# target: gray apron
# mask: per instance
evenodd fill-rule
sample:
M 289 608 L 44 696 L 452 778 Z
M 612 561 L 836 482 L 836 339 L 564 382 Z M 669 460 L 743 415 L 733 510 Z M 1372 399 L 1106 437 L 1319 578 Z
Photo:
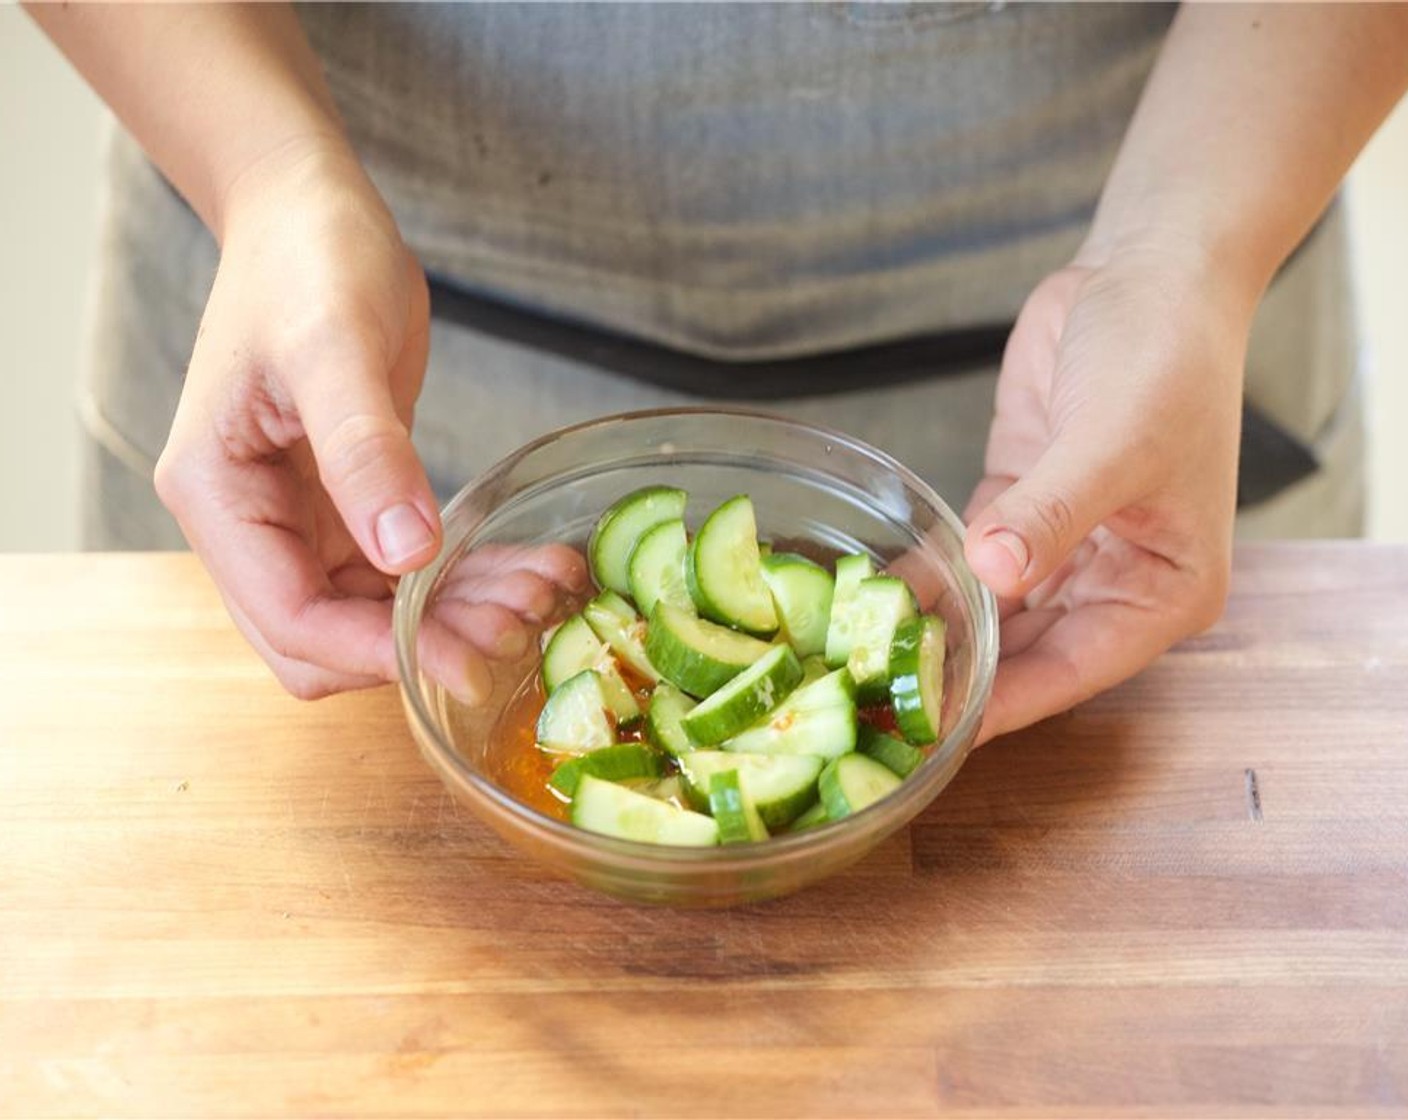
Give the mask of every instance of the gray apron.
M 1076 250 L 1172 12 L 1157 5 L 505 5 L 310 6 L 300 12 L 358 150 L 420 260 L 445 282 L 531 311 L 729 362 L 709 400 L 747 398 L 748 360 L 826 353 L 1012 319 L 1032 286 Z M 181 547 L 180 535 L 151 492 L 151 471 L 169 426 L 218 255 L 208 233 L 123 135 L 112 140 L 102 250 L 82 414 L 89 434 L 83 521 L 89 547 Z M 1279 277 L 1257 317 L 1248 364 L 1248 396 L 1275 424 L 1311 447 L 1321 466 L 1311 476 L 1242 512 L 1238 531 L 1258 535 L 1354 535 L 1362 523 L 1361 437 L 1342 220 L 1334 210 Z M 627 409 L 708 402 L 445 320 L 437 320 L 415 438 L 441 498 L 523 442 L 566 423 Z M 888 386 L 809 396 L 806 382 L 756 407 L 844 429 L 897 455 L 960 509 L 980 474 L 995 372 L 989 367 Z

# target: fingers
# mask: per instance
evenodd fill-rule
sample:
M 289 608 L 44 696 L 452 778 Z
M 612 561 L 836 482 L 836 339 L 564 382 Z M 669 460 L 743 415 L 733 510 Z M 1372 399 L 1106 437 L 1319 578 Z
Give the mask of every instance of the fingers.
M 217 447 L 207 443 L 180 451 L 179 461 L 166 458 L 158 477 L 161 495 L 224 596 L 248 636 L 259 635 L 258 648 L 269 658 L 317 665 L 338 674 L 382 680 L 395 679 L 396 670 L 391 631 L 391 603 L 381 588 L 374 599 L 350 595 L 335 589 L 312 543 L 314 517 L 304 479 L 288 460 L 232 463 Z
M 1008 486 L 974 518 L 965 539 L 965 554 L 975 573 L 1000 597 L 1022 596 L 1056 572 L 1076 548 L 1103 521 L 1137 501 L 1143 495 L 1146 480 L 1123 446 L 1113 448 L 1087 435 L 1081 427 L 1053 443 L 1025 476 Z
M 1021 650 L 1001 660 L 978 742 L 1011 732 L 1063 711 L 1135 675 L 1189 631 L 1177 612 L 1157 612 L 1121 603 L 1099 603 L 1065 613 L 1037 612 L 1029 626 L 1039 635 L 1023 644 L 1029 635 L 1017 634 L 1012 648 Z
M 441 543 L 437 503 L 402 416 L 393 395 L 387 372 L 389 358 L 377 347 L 374 338 L 349 324 L 344 330 L 319 340 L 319 345 L 306 349 L 309 359 L 290 380 L 290 390 L 317 463 L 320 480 L 360 549 L 376 567 L 387 574 L 400 574 L 417 569 L 432 560 Z
M 226 598 L 225 605 L 233 621 L 254 650 L 266 663 L 285 690 L 298 699 L 313 700 L 340 692 L 379 686 L 387 682 L 379 676 L 369 676 L 338 672 L 319 665 L 284 657 L 276 653 L 236 603 Z

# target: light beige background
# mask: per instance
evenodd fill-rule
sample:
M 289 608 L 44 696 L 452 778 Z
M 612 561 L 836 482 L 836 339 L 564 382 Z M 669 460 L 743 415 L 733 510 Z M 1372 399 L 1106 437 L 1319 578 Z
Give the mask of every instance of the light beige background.
M 0 335 L 5 369 L 0 378 L 0 551 L 66 550 L 77 546 L 77 444 L 74 386 L 80 359 L 88 266 L 97 230 L 97 144 L 103 108 L 17 7 L 0 6 Z M 1371 536 L 1408 542 L 1408 501 L 1401 489 L 1408 476 L 1408 315 L 1403 297 L 1408 286 L 1408 105 L 1404 103 L 1370 145 L 1351 176 L 1350 201 L 1371 393 Z

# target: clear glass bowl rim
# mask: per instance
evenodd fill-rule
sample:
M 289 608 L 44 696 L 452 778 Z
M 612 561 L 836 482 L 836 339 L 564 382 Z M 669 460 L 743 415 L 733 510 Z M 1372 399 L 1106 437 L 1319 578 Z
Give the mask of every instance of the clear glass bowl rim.
M 634 422 L 698 416 L 731 417 L 786 426 L 841 445 L 895 474 L 929 505 L 945 528 L 961 542 L 966 528 L 951 508 L 928 484 L 884 451 L 841 431 L 753 409 L 703 406 L 640 410 L 612 414 L 556 429 L 516 449 L 466 484 L 441 511 L 446 533 L 441 552 L 430 565 L 401 579 L 394 599 L 393 626 L 402 699 L 420 744 L 441 775 L 464 785 L 549 844 L 593 859 L 609 853 L 616 861 L 649 872 L 704 870 L 720 873 L 765 865 L 820 849 L 857 831 L 887 833 L 917 814 L 945 786 L 962 762 L 953 756 L 973 740 L 991 692 L 998 656 L 997 606 L 992 593 L 968 572 L 965 601 L 977 600 L 971 626 L 978 649 L 973 652 L 975 679 L 964 709 L 951 731 L 897 791 L 873 806 L 842 820 L 755 844 L 708 848 L 673 847 L 626 840 L 591 833 L 543 814 L 517 800 L 477 772 L 444 737 L 419 693 L 415 644 L 417 617 L 446 564 L 474 527 L 452 539 L 448 531 L 465 506 L 541 448 L 591 430 Z

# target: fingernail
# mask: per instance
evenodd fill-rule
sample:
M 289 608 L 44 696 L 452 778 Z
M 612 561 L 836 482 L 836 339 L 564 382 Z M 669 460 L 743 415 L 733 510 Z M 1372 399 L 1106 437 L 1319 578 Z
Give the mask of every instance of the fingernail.
M 468 653 L 463 664 L 463 676 L 459 682 L 458 698 L 469 707 L 477 707 L 485 703 L 490 699 L 493 689 L 493 679 L 489 667 L 477 654 Z
M 495 645 L 495 653 L 497 657 L 507 660 L 515 659 L 521 656 L 527 651 L 529 639 L 527 634 L 522 628 L 512 627 L 501 634 Z
M 409 503 L 402 503 L 383 511 L 377 519 L 375 531 L 378 547 L 386 566 L 398 566 L 422 554 L 433 544 L 434 534 L 418 510 Z
M 1005 529 L 997 529 L 988 534 L 979 542 L 974 559 L 981 573 L 990 577 L 1016 581 L 1025 573 L 1029 562 L 1029 553 L 1024 541 L 1017 534 Z

